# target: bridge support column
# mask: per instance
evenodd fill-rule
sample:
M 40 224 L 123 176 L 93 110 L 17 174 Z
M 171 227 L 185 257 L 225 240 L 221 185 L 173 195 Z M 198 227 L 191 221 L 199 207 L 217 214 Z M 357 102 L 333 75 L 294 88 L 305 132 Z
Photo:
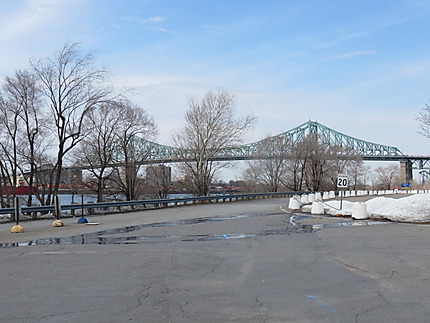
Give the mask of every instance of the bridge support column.
M 404 160 L 400 161 L 400 174 L 402 181 L 407 182 L 411 182 L 413 179 L 412 165 L 412 161 L 408 160 Z

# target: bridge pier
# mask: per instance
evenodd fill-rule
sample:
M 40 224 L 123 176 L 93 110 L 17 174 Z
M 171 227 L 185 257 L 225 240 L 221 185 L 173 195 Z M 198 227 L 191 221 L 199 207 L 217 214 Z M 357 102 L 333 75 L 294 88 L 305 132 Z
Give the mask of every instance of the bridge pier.
M 412 164 L 413 164 L 411 160 L 401 160 L 400 163 L 400 175 L 403 182 L 409 182 L 413 181 L 413 169 Z

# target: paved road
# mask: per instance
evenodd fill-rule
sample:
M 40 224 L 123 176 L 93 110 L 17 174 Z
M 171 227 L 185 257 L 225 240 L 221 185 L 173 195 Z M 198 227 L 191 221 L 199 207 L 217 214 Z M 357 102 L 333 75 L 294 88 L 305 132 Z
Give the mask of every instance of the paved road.
M 430 251 L 430 226 L 391 223 L 353 222 L 348 219 L 289 215 L 278 208 L 289 203 L 287 199 L 269 199 L 218 205 L 205 205 L 166 209 L 89 218 L 100 225 L 77 225 L 75 219 L 66 219 L 64 228 L 51 228 L 51 220 L 23 223 L 27 232 L 20 234 L 9 233 L 11 224 L 0 224 L 0 258 L 0 277 L 1 295 L 0 322 L 277 322 L 430 322 Z M 9 247 L 19 242 L 23 243 L 18 247 Z

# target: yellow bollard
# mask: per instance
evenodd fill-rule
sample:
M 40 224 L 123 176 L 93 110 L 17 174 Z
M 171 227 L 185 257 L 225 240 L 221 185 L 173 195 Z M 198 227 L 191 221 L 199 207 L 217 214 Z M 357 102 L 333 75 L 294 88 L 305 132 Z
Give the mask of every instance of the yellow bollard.
M 60 220 L 55 220 L 52 225 L 54 227 L 63 227 L 64 225 L 62 221 Z
M 12 227 L 11 232 L 12 233 L 22 233 L 24 232 L 24 228 L 20 225 L 16 225 Z
M 15 197 L 14 206 L 14 213 L 16 221 L 16 225 L 12 227 L 11 232 L 12 233 L 20 233 L 24 232 L 24 228 L 20 225 L 19 226 L 19 221 L 21 213 L 21 207 L 19 197 Z

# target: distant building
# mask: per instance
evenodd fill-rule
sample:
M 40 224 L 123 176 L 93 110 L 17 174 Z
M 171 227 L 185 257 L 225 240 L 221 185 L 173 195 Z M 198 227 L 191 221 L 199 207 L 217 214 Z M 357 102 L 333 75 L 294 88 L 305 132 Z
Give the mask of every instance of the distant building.
M 50 164 L 46 164 L 39 167 L 33 179 L 32 190 L 35 191 L 39 188 L 43 187 L 47 187 L 54 182 L 53 176 L 56 176 L 53 172 L 54 165 Z M 70 168 L 63 168 L 60 181 L 60 188 L 76 188 L 82 186 L 82 172 L 80 169 Z M 27 194 L 30 183 L 30 173 L 27 169 L 23 171 L 25 172 L 17 174 L 16 179 L 16 184 L 17 190 L 13 190 L 20 194 Z M 1 187 L 2 191 L 12 192 L 11 184 L 15 183 L 12 175 L 10 178 L 0 177 Z
M 82 180 L 83 178 L 81 169 L 73 168 L 63 168 L 61 174 L 60 183 L 60 187 L 65 188 L 76 187 L 82 184 Z M 52 172 L 54 165 L 48 164 L 40 167 L 37 172 L 38 181 L 40 185 L 48 185 L 51 181 L 51 176 L 56 176 Z M 25 176 L 29 174 L 28 173 L 23 175 Z
M 76 186 L 81 185 L 83 179 L 82 175 L 82 171 L 81 169 L 73 168 L 67 168 L 62 170 L 61 182 L 63 185 L 70 186 Z
M 146 179 L 148 182 L 157 183 L 159 187 L 160 186 L 168 186 L 170 185 L 172 181 L 171 176 L 172 178 L 172 174 L 171 167 L 166 166 L 162 165 L 158 165 L 156 166 L 148 166 L 146 169 Z

